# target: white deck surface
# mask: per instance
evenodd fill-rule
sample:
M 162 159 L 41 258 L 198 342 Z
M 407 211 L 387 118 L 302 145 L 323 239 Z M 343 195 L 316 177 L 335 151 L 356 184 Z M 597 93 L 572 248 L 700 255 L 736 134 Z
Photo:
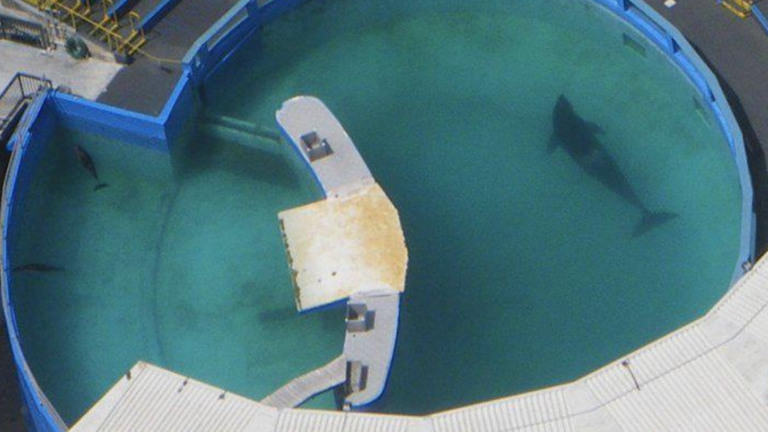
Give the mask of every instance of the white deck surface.
M 361 184 L 366 181 L 372 180 L 372 176 L 368 168 L 348 134 L 328 108 L 317 98 L 306 96 L 298 96 L 284 102 L 282 107 L 276 114 L 277 121 L 284 134 L 288 137 L 291 144 L 311 168 L 327 196 L 342 193 L 352 185 Z M 301 145 L 301 136 L 314 131 L 329 144 L 334 153 L 321 159 L 311 162 Z
M 385 289 L 377 292 L 366 292 L 353 294 L 350 298 L 349 303 L 364 303 L 369 312 L 373 312 L 375 316 L 373 328 L 364 332 L 352 332 L 348 329 L 345 336 L 344 349 L 344 357 L 351 362 L 359 362 L 367 367 L 367 384 L 364 389 L 349 394 L 345 399 L 345 403 L 355 407 L 369 404 L 378 399 L 385 388 L 396 344 L 399 315 L 400 293 L 391 289 Z
M 514 431 L 537 432 L 651 432 L 659 431 L 726 432 L 768 432 L 768 262 L 764 257 L 706 317 L 626 357 L 628 367 L 618 361 L 576 382 L 538 392 L 507 398 L 424 417 L 388 416 L 272 408 L 229 395 L 222 402 L 216 399 L 223 391 L 190 381 L 190 391 L 178 391 L 184 378 L 141 364 L 135 368 L 151 372 L 145 377 L 137 371 L 131 381 L 124 379 L 71 431 L 76 432 L 102 431 L 179 430 L 191 431 L 216 430 L 274 432 L 279 431 L 336 432 L 343 431 L 453 432 L 466 431 L 491 432 Z
M 261 401 L 261 403 L 277 408 L 292 408 L 300 405 L 312 397 L 319 393 L 339 385 L 345 381 L 346 375 L 346 360 L 344 356 L 340 356 L 324 366 L 292 380 L 282 387 Z
M 122 67 L 121 65 L 92 58 L 87 60 L 76 60 L 70 57 L 63 48 L 52 51 L 47 51 L 21 44 L 0 39 L 0 89 L 4 88 L 18 71 L 50 79 L 55 87 L 62 85 L 71 88 L 74 94 L 94 101 L 106 88 L 114 76 Z
M 307 310 L 344 299 L 357 292 L 389 288 L 400 292 L 404 291 L 407 260 L 407 252 L 397 210 L 380 187 L 376 183 L 355 187 L 353 192 L 339 197 L 333 196 L 315 203 L 281 212 L 279 217 L 296 293 L 296 303 L 299 310 Z

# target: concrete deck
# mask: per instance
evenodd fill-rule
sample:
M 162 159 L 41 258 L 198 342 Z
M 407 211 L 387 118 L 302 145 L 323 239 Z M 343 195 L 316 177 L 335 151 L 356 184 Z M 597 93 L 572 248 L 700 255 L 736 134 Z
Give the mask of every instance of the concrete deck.
M 348 299 L 344 351 L 341 359 L 345 364 L 343 400 L 345 407 L 365 405 L 377 399 L 385 388 L 395 346 L 398 326 L 400 293 L 404 291 L 408 256 L 398 212 L 379 185 L 375 183 L 367 166 L 341 124 L 321 101 L 312 97 L 296 97 L 284 103 L 276 116 L 283 134 L 315 176 L 327 196 L 325 200 L 282 212 L 278 215 L 295 289 L 296 304 L 299 310 L 307 310 Z M 318 393 L 334 386 L 336 378 L 319 372 L 318 379 L 297 379 L 278 391 L 278 395 L 309 395 Z M 286 407 L 281 398 L 270 396 L 267 401 L 276 406 Z M 316 134 L 308 147 L 307 134 Z
M 354 293 L 389 288 L 399 292 L 404 291 L 407 260 L 407 252 L 398 214 L 395 208 L 378 185 L 373 184 L 357 190 L 355 194 L 326 200 L 282 212 L 278 215 L 283 235 L 296 294 L 296 302 L 298 310 L 309 310 L 345 299 Z
M 161 62 L 139 55 L 132 65 L 119 73 L 110 84 L 106 91 L 98 100 L 110 105 L 154 116 L 159 115 L 178 81 L 181 69 L 180 61 L 198 38 L 202 35 L 235 4 L 238 0 L 210 0 L 202 1 L 189 0 L 182 1 L 147 34 L 148 43 L 143 50 L 156 58 L 169 60 Z
M 379 398 L 385 387 L 394 353 L 399 317 L 399 292 L 388 288 L 371 292 L 361 292 L 351 295 L 348 303 L 347 324 L 343 354 L 326 365 L 313 371 L 294 379 L 261 401 L 265 405 L 277 408 L 296 408 L 314 396 L 345 383 L 342 391 L 345 408 L 362 406 L 371 403 Z
M 399 311 L 400 293 L 390 288 L 369 292 L 360 292 L 352 295 L 349 300 L 347 326 L 344 348 L 344 356 L 347 361 L 347 387 L 345 391 L 345 404 L 352 407 L 367 405 L 378 399 L 384 391 L 395 349 L 399 319 Z M 364 308 L 366 317 L 360 317 L 360 321 L 368 320 L 371 328 L 363 331 L 356 331 L 349 312 L 360 306 Z M 354 364 L 363 366 L 364 370 L 355 369 Z
M 368 168 L 347 133 L 329 109 L 319 100 L 313 97 L 299 96 L 286 101 L 276 115 L 277 121 L 284 135 L 307 164 L 311 167 L 327 196 L 333 195 L 346 187 L 360 184 L 373 178 Z M 331 155 L 312 161 L 302 143 L 302 137 L 312 132 L 316 132 L 320 138 L 326 140 L 332 151 Z
M 261 403 L 276 408 L 293 408 L 299 406 L 314 396 L 324 391 L 342 384 L 346 378 L 346 360 L 344 356 L 340 356 L 324 366 L 294 379 L 262 400 Z
M 62 49 L 47 51 L 10 41 L 0 40 L 0 59 L 12 59 L 12 61 L 0 61 L 0 87 L 4 87 L 18 71 L 50 79 L 55 87 L 60 86 L 66 86 L 72 89 L 73 93 L 88 99 L 96 99 L 106 88 L 115 75 L 122 69 L 121 65 L 96 59 L 80 60 L 73 59 Z

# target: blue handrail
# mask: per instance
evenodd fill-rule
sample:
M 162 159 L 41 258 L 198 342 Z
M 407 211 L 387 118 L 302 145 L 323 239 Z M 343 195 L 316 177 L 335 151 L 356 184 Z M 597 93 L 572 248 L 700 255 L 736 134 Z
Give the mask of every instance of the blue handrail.
M 752 5 L 752 12 L 755 17 L 762 27 L 766 33 L 767 35 L 768 33 L 768 19 L 762 12 L 759 8 L 758 5 Z
M 181 1 L 179 0 L 162 0 L 159 4 L 146 15 L 144 17 L 139 24 L 137 28 L 145 32 L 148 32 L 164 17 Z

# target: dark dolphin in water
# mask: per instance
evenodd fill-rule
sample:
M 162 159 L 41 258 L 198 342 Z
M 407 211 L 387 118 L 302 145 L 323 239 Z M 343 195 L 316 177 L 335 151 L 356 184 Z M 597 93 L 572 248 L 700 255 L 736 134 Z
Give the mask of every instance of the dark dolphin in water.
M 99 178 L 96 169 L 95 164 L 93 160 L 86 150 L 84 150 L 81 146 L 77 145 L 74 150 L 77 157 L 83 167 L 99 182 Z M 94 192 L 104 188 L 109 185 L 105 183 L 98 183 L 94 188 Z
M 40 263 L 32 263 L 28 264 L 17 266 L 12 269 L 13 272 L 26 272 L 45 273 L 58 272 L 62 272 L 65 270 L 63 268 L 46 264 Z
M 611 190 L 639 209 L 642 214 L 642 219 L 636 226 L 633 233 L 635 237 L 640 235 L 678 216 L 674 213 L 662 211 L 656 212 L 650 211 L 637 195 L 613 158 L 601 144 L 596 135 L 604 133 L 600 126 L 584 120 L 576 113 L 571 104 L 564 95 L 560 95 L 553 111 L 553 133 L 550 139 L 549 146 L 550 152 L 561 145 L 568 154 L 586 173 L 595 178 Z

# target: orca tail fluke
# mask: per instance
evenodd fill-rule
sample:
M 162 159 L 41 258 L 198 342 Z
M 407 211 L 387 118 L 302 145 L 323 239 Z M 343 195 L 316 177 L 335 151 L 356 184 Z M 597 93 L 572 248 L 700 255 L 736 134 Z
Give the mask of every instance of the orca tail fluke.
M 109 186 L 109 184 L 105 183 L 99 183 L 101 184 L 97 184 L 94 188 L 94 192 L 105 188 Z
M 663 211 L 661 212 L 651 212 L 649 211 L 644 213 L 640 222 L 636 226 L 633 233 L 633 237 L 638 237 L 663 224 L 678 217 L 677 213 Z

